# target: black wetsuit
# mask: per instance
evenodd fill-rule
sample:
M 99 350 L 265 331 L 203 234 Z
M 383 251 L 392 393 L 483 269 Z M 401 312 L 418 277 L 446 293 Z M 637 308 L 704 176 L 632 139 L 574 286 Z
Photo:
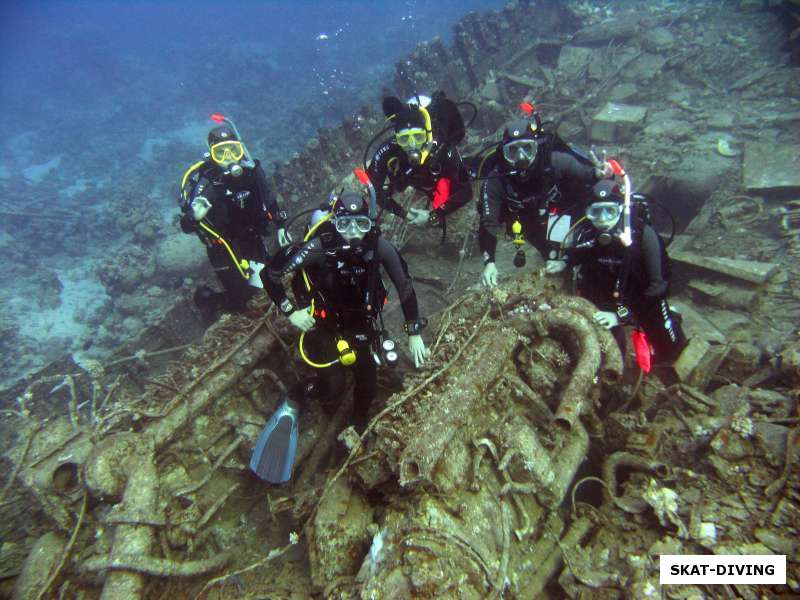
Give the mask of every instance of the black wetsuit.
M 583 211 L 585 205 L 572 199 L 586 197 L 584 188 L 597 182 L 594 166 L 569 152 L 553 151 L 549 153 L 540 149 L 540 155 L 525 177 L 508 172 L 510 168 L 502 160 L 482 183 L 478 203 L 480 222 L 478 240 L 484 263 L 494 262 L 498 232 L 503 229 L 509 234 L 514 220 L 519 219 L 525 239 L 547 258 L 547 238 L 548 216 L 552 211 L 563 212 L 574 217 Z M 577 188 L 566 191 L 566 187 Z
M 633 224 L 634 243 L 627 249 L 616 236 L 607 246 L 596 241 L 597 232 L 590 223 L 577 231 L 575 245 L 566 250 L 567 266 L 580 268 L 577 284 L 579 294 L 593 302 L 600 310 L 616 313 L 619 306 L 627 307 L 638 325 L 643 329 L 653 349 L 656 361 L 665 362 L 674 360 L 686 345 L 686 339 L 680 324 L 680 320 L 670 309 L 667 298 L 669 287 L 669 261 L 663 241 L 653 227 L 641 221 Z M 624 350 L 624 340 L 621 327 L 616 327 L 614 333 Z
M 182 207 L 181 227 L 184 232 L 197 234 L 206 246 L 208 258 L 226 292 L 217 292 L 205 299 L 212 312 L 221 311 L 241 312 L 245 310 L 247 301 L 257 292 L 238 270 L 230 253 L 223 243 L 203 229 L 192 217 L 191 201 L 199 196 L 205 197 L 212 205 L 203 222 L 226 241 L 237 258 L 267 263 L 268 257 L 263 238 L 268 235 L 270 222 L 280 226 L 279 209 L 275 195 L 268 185 L 265 174 L 257 160 L 254 168 L 244 168 L 241 177 L 226 176 L 222 168 L 211 162 L 200 168 L 200 175 L 186 205 Z
M 356 352 L 356 361 L 352 366 L 355 381 L 353 423 L 360 431 L 367 425 L 369 408 L 376 391 L 377 372 L 372 349 L 379 333 L 376 321 L 386 299 L 386 291 L 378 268 L 383 267 L 395 286 L 406 322 L 419 319 L 417 298 L 405 262 L 394 246 L 384 239 L 371 234 L 358 246 L 347 246 L 341 236 L 327 228 L 288 256 L 282 265 L 274 264 L 260 274 L 269 297 L 279 306 L 287 297 L 282 281 L 283 276 L 305 269 L 313 289 L 309 293 L 302 278 L 296 275 L 293 286 L 297 306 L 302 310 L 314 300 L 316 326 L 304 338 L 303 347 L 307 356 L 315 363 L 327 363 L 337 358 L 336 341 L 343 337 Z M 341 392 L 344 381 L 344 373 L 340 364 L 320 369 L 320 395 L 330 398 Z M 377 252 L 377 261 L 373 263 L 373 246 Z M 373 284 L 370 292 L 370 280 Z
M 446 216 L 469 202 L 472 196 L 469 170 L 456 148 L 434 143 L 434 148 L 422 165 L 411 165 L 405 151 L 392 139 L 378 149 L 368 167 L 368 173 L 371 181 L 376 188 L 378 204 L 383 208 L 405 219 L 407 211 L 392 197 L 393 193 L 403 193 L 409 186 L 427 195 L 431 203 L 431 208 L 440 217 Z M 446 193 L 442 193 L 443 187 L 449 187 Z

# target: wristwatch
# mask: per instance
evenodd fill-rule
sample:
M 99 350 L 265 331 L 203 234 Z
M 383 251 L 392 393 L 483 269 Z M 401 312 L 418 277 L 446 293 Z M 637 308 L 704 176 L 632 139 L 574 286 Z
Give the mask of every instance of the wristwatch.
M 418 319 L 413 321 L 408 321 L 404 323 L 404 331 L 409 335 L 417 335 L 426 327 L 428 323 L 427 319 L 423 318 Z
M 283 315 L 288 316 L 295 311 L 295 307 L 289 298 L 285 298 L 280 304 L 278 308 Z
M 626 306 L 622 305 L 618 305 L 616 311 L 617 316 L 620 322 L 623 323 L 627 322 L 630 316 L 630 310 Z

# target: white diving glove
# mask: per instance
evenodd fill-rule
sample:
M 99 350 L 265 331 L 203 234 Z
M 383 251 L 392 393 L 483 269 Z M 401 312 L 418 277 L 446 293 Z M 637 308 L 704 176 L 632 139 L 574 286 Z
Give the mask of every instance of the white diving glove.
M 298 309 L 292 312 L 288 317 L 291 324 L 303 332 L 307 332 L 313 328 L 315 324 L 315 319 L 309 312 L 308 307 L 303 309 Z
M 498 271 L 496 267 L 494 262 L 490 262 L 486 264 L 483 272 L 481 281 L 484 286 L 489 288 L 497 286 L 498 275 Z
M 601 326 L 606 329 L 611 329 L 619 324 L 619 319 L 616 313 L 612 312 L 598 311 L 593 314 L 593 321 Z
M 416 368 L 421 367 L 430 355 L 430 350 L 426 348 L 423 340 L 421 336 L 417 334 L 418 335 L 409 335 L 409 349 Z
M 196 221 L 200 221 L 205 218 L 211 207 L 211 203 L 203 196 L 197 196 L 192 200 L 191 205 L 192 213 L 193 217 Z
M 427 224 L 430 215 L 430 211 L 424 209 L 414 208 L 410 208 L 408 212 L 407 219 L 410 225 L 420 225 Z
M 597 180 L 610 178 L 613 176 L 614 172 L 609 161 L 605 159 L 607 155 L 605 150 L 602 151 L 602 160 L 599 156 L 598 158 L 593 145 L 589 152 L 589 156 L 595 168 L 594 170 Z
M 545 267 L 545 273 L 548 275 L 552 275 L 560 273 L 564 271 L 566 267 L 566 261 L 562 260 L 547 260 Z
M 285 230 L 287 229 L 280 227 L 277 232 L 277 237 L 278 243 L 281 248 L 284 248 L 291 244 L 292 238 L 290 234 Z

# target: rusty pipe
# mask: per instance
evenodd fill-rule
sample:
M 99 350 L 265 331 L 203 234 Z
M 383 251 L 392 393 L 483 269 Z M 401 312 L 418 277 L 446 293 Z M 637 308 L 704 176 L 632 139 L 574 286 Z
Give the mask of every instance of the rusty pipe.
M 618 383 L 622 381 L 624 366 L 624 360 L 618 344 L 609 330 L 599 327 L 594 327 L 595 331 L 602 354 L 602 363 L 601 378 L 606 383 Z M 599 310 L 590 300 L 577 296 L 556 295 L 548 300 L 554 308 L 563 308 L 575 311 L 592 323 L 592 316 Z
M 619 451 L 608 456 L 603 465 L 603 480 L 606 484 L 606 489 L 611 496 L 611 499 L 617 507 L 627 512 L 635 514 L 644 512 L 648 505 L 643 500 L 623 501 L 617 494 L 617 484 L 616 473 L 618 468 L 623 466 L 640 471 L 649 472 L 661 478 L 668 475 L 669 469 L 666 464 L 624 451 Z
M 119 523 L 114 530 L 112 548 L 109 559 L 111 563 L 123 556 L 149 556 L 155 540 L 155 535 L 152 527 L 141 522 L 157 522 L 158 512 L 159 480 L 155 465 L 155 444 L 151 436 L 129 433 L 122 433 L 108 436 L 96 446 L 86 465 L 86 485 L 95 497 L 112 500 L 121 497 L 123 501 L 117 506 L 140 522 L 136 524 Z M 115 570 L 108 573 L 103 588 L 101 600 L 120 598 L 141 598 L 146 580 L 141 573 L 128 570 Z
M 586 406 L 586 399 L 590 390 L 595 383 L 595 379 L 601 362 L 601 353 L 595 330 L 584 317 L 575 311 L 559 308 L 536 314 L 533 318 L 533 324 L 541 332 L 558 339 L 577 353 L 578 359 L 569 382 L 561 398 L 554 420 L 555 424 L 565 431 L 570 431 Z

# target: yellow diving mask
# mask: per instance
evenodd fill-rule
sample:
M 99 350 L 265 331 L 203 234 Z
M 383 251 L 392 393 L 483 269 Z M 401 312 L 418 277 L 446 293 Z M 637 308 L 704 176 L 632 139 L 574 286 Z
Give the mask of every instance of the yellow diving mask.
M 428 138 L 427 132 L 421 128 L 402 129 L 396 133 L 395 138 L 399 146 L 404 149 L 409 148 L 420 148 L 425 144 Z
M 223 141 L 215 144 L 210 147 L 211 158 L 218 163 L 234 162 L 242 159 L 244 155 L 244 149 L 240 141 L 230 140 L 232 141 Z

